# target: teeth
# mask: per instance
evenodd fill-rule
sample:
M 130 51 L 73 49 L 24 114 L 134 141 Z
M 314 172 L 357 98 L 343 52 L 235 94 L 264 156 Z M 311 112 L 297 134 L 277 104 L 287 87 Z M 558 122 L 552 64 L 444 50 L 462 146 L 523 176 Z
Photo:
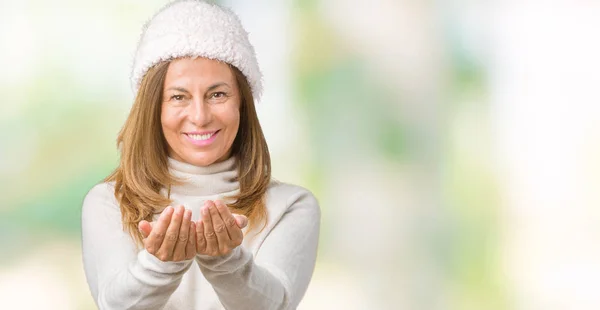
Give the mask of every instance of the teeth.
M 213 134 L 211 133 L 209 134 L 200 135 L 194 134 L 188 134 L 188 136 L 194 140 L 201 141 L 209 139 Z

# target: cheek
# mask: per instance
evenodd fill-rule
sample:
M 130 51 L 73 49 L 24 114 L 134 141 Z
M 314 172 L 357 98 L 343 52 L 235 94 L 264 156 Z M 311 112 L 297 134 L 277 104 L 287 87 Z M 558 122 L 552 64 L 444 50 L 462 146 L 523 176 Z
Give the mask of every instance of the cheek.
M 166 108 L 161 109 L 161 124 L 163 133 L 167 139 L 171 136 L 176 135 L 178 130 L 179 119 L 177 113 L 172 109 Z
M 234 126 L 237 128 L 239 128 L 240 122 L 240 115 L 239 111 L 236 111 L 235 116 L 233 122 L 234 122 Z
M 232 138 L 234 139 L 239 129 L 240 121 L 240 116 L 239 111 L 235 110 L 228 115 L 228 127 L 230 127 L 231 131 Z
M 173 110 L 174 109 L 164 108 L 164 106 L 160 114 L 160 122 L 163 128 L 163 131 L 165 131 L 165 135 L 169 130 L 174 130 L 177 125 L 177 117 Z

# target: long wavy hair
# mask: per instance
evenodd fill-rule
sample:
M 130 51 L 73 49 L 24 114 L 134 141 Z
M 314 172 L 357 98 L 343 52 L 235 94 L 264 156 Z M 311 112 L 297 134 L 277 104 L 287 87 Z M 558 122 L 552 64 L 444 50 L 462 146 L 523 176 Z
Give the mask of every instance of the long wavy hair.
M 163 188 L 169 188 L 182 182 L 171 175 L 168 169 L 167 143 L 162 131 L 161 120 L 161 110 L 164 82 L 170 61 L 164 61 L 150 68 L 144 77 L 129 115 L 117 138 L 117 146 L 120 151 L 120 164 L 104 181 L 109 182 L 114 181 L 115 187 L 114 194 L 120 206 L 124 230 L 128 231 L 138 246 L 142 245 L 142 236 L 138 229 L 139 222 L 143 220 L 152 221 L 153 215 L 159 213 L 173 201 L 159 192 Z M 234 73 L 240 94 L 240 122 L 238 131 L 233 143 L 231 155 L 236 157 L 240 190 L 238 195 L 231 197 L 234 202 L 228 205 L 233 212 L 247 216 L 249 220 L 248 232 L 253 231 L 266 222 L 265 194 L 271 178 L 271 165 L 269 151 L 257 115 L 251 89 L 246 78 L 238 68 L 230 66 Z

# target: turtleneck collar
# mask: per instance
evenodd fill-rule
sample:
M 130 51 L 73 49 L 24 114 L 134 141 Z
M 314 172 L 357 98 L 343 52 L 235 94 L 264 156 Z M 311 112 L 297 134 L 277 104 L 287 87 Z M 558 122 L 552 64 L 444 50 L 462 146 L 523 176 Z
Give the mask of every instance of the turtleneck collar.
M 168 159 L 169 172 L 175 177 L 183 181 L 185 183 L 171 187 L 171 194 L 178 194 L 190 196 L 206 196 L 226 194 L 230 194 L 235 191 L 239 190 L 239 183 L 236 179 L 238 175 L 236 159 L 234 155 L 227 160 L 204 167 L 197 166 L 178 161 L 170 157 Z

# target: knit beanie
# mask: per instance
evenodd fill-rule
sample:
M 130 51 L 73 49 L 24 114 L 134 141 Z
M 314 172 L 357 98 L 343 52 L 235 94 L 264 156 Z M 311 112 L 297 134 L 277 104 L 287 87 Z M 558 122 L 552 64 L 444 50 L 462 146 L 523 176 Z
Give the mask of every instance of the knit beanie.
M 224 62 L 236 67 L 244 74 L 250 85 L 254 99 L 258 101 L 262 92 L 262 75 L 260 71 L 253 46 L 249 43 L 248 34 L 243 27 L 237 15 L 229 9 L 210 3 L 198 0 L 184 0 L 171 2 L 160 10 L 144 25 L 134 58 L 131 76 L 132 89 L 137 93 L 144 75 L 153 66 L 161 62 L 183 57 L 203 57 Z

